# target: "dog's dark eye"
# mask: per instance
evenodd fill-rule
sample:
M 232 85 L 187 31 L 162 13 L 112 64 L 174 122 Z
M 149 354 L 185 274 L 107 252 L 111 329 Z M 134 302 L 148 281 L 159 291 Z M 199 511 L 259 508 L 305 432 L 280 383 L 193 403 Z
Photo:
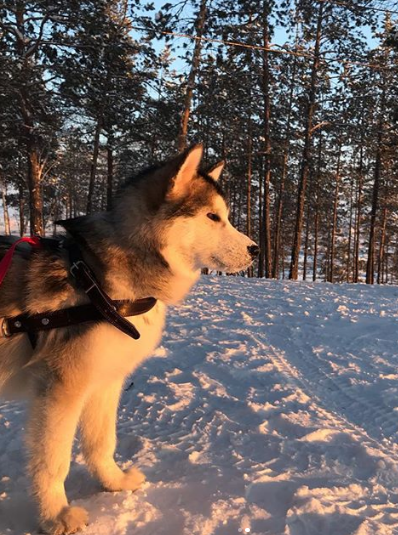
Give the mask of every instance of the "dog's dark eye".
M 213 221 L 218 222 L 222 221 L 221 220 L 221 218 L 216 214 L 212 213 L 208 213 L 207 216 L 207 217 Z

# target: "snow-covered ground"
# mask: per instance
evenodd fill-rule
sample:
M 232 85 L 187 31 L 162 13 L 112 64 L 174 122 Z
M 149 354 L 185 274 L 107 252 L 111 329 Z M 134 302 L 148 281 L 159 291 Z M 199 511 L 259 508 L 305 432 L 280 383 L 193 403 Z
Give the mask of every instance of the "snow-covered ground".
M 85 533 L 91 535 L 233 535 L 241 533 L 268 535 L 373 535 L 398 534 L 398 304 L 398 288 L 275 282 L 216 277 L 203 279 L 183 305 L 171 311 L 163 344 L 134 376 L 134 387 L 124 393 L 120 410 L 118 459 L 126 467 L 131 459 L 147 474 L 147 483 L 138 492 L 104 493 L 87 473 L 77 448 L 67 484 L 70 499 L 88 509 L 92 520 Z M 27 491 L 28 483 L 22 463 L 23 410 L 19 404 L 0 404 L 0 534 L 14 535 L 35 533 L 34 507 Z

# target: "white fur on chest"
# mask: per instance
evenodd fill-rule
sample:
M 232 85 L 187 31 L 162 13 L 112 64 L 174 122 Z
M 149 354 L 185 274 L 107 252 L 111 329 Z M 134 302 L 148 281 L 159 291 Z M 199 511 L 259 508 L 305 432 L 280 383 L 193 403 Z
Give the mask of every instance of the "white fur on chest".
M 103 381 L 105 382 L 127 376 L 146 358 L 151 355 L 160 342 L 165 322 L 166 307 L 162 302 L 158 301 L 154 308 L 145 314 L 128 318 L 136 327 L 140 334 L 140 338 L 135 340 L 108 323 L 102 323 L 96 328 L 92 330 L 87 340 L 87 346 L 86 353 L 90 369 L 94 371 L 94 375 L 97 383 Z

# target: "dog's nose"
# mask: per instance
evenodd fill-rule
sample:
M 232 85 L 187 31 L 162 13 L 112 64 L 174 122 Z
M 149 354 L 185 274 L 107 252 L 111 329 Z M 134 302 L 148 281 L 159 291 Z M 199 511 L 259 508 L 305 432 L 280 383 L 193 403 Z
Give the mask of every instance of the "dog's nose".
M 252 246 L 248 246 L 248 251 L 250 255 L 253 259 L 257 257 L 259 255 L 260 249 L 257 245 L 250 245 Z

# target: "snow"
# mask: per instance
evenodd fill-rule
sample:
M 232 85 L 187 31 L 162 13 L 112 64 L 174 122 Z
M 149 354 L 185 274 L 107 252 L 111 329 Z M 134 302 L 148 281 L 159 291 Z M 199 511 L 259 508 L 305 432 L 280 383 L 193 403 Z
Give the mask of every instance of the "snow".
M 182 306 L 171 310 L 162 347 L 133 375 L 134 386 L 124 392 L 120 410 L 118 460 L 126 468 L 131 460 L 147 474 L 147 483 L 137 492 L 104 493 L 87 472 L 77 445 L 66 489 L 72 501 L 89 509 L 91 522 L 84 533 L 91 535 L 230 535 L 247 533 L 261 535 L 398 535 L 398 288 L 246 280 L 236 277 L 205 277 Z M 28 481 L 22 464 L 24 413 L 21 404 L 2 402 L 0 406 L 0 535 L 37 534 L 32 501 L 28 493 Z

